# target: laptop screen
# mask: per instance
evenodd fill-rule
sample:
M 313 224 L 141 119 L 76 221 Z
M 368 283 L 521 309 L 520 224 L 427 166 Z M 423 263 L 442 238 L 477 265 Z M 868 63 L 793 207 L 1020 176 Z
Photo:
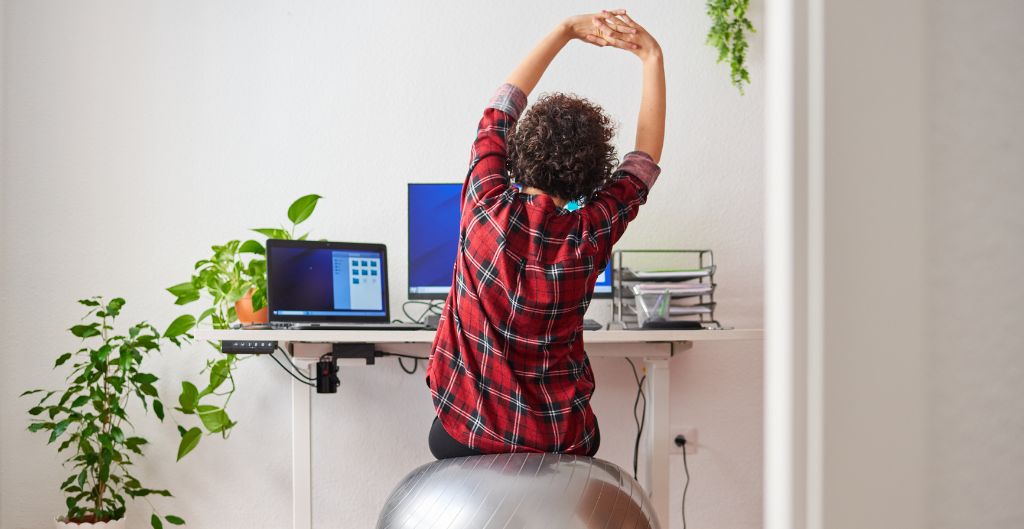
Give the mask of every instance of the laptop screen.
M 372 245 L 303 241 L 268 241 L 268 296 L 271 321 L 387 321 L 386 251 L 382 245 Z

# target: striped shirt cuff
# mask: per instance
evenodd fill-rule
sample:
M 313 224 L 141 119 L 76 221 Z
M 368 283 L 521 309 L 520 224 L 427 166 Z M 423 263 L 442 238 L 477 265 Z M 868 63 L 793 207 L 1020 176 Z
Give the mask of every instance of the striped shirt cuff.
M 517 87 L 509 83 L 505 83 L 499 87 L 489 103 L 488 108 L 494 108 L 503 112 L 509 115 L 516 121 L 527 104 L 527 97 L 523 91 Z
M 648 189 L 652 188 L 660 173 L 661 169 L 651 156 L 645 152 L 641 151 L 632 151 L 624 156 L 622 161 L 614 172 L 623 172 L 636 177 L 644 183 Z

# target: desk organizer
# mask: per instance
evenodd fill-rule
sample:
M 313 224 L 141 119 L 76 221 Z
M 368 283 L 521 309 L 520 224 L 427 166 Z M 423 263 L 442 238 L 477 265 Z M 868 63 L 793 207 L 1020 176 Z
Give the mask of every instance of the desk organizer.
M 716 267 L 712 250 L 680 250 L 617 250 L 613 252 L 613 326 L 625 329 L 686 329 L 703 328 L 722 329 L 721 325 L 716 319 L 714 294 L 716 286 L 714 278 Z

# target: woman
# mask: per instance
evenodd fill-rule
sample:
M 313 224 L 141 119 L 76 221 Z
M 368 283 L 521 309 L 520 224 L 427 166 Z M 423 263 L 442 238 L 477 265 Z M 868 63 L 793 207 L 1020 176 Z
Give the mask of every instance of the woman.
M 600 444 L 599 429 L 590 405 L 595 381 L 582 339 L 582 323 L 598 276 L 605 267 L 612 248 L 642 205 L 657 177 L 664 136 L 665 92 L 663 60 L 658 42 L 622 9 L 568 18 L 547 35 L 511 73 L 485 109 L 473 147 L 469 172 L 463 187 L 459 246 L 452 286 L 442 313 L 426 375 L 437 414 L 428 437 L 431 450 L 437 459 L 489 453 L 520 452 L 555 452 L 594 456 Z M 623 49 L 636 55 L 643 63 L 643 91 L 634 148 L 616 168 L 610 121 L 596 104 L 564 93 L 544 97 L 517 123 L 529 95 L 554 57 L 571 39 Z M 571 211 L 568 203 L 584 203 L 584 207 Z

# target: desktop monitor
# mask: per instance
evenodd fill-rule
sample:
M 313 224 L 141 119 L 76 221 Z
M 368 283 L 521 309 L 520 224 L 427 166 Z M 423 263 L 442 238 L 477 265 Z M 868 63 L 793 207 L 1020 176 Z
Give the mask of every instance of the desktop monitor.
M 408 299 L 445 299 L 450 289 L 458 244 L 462 184 L 408 184 Z M 594 297 L 610 297 L 612 292 L 611 258 L 609 258 L 606 268 L 599 276 L 595 285 Z

